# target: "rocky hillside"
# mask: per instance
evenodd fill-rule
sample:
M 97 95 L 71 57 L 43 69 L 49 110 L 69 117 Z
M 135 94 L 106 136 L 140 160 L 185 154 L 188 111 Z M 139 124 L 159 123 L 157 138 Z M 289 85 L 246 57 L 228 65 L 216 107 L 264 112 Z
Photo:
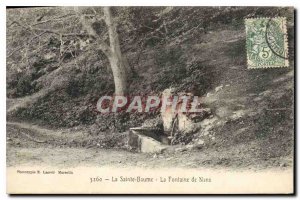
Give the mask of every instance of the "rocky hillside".
M 285 8 L 248 8 L 244 7 L 224 8 L 142 8 L 137 7 L 117 10 L 123 15 L 117 15 L 122 51 L 127 58 L 134 74 L 130 81 L 130 94 L 150 95 L 151 94 L 160 95 L 164 89 L 172 87 L 178 92 L 190 92 L 203 98 L 203 104 L 211 109 L 210 117 L 198 123 L 200 129 L 195 130 L 186 143 L 195 144 L 206 143 L 207 147 L 220 146 L 225 147 L 233 145 L 249 145 L 256 156 L 273 157 L 288 155 L 292 153 L 294 125 L 294 25 L 293 9 Z M 8 9 L 7 14 L 7 117 L 9 121 L 27 122 L 47 126 L 51 128 L 87 128 L 91 134 L 99 135 L 110 132 L 123 132 L 134 126 L 139 126 L 151 119 L 159 117 L 159 113 L 131 113 L 130 116 L 119 114 L 101 115 L 96 112 L 96 102 L 100 96 L 114 94 L 113 76 L 107 60 L 102 53 L 91 48 L 70 50 L 63 58 L 59 58 L 59 37 L 48 32 L 35 36 L 30 29 L 23 29 L 21 21 L 29 25 L 33 20 L 37 23 L 55 18 L 50 25 L 59 28 L 62 24 L 74 31 L 79 27 L 72 27 L 72 13 L 67 10 L 56 8 L 48 9 L 37 8 L 33 9 Z M 283 16 L 287 18 L 290 68 L 248 70 L 246 62 L 245 35 L 244 19 L 251 17 Z M 68 17 L 57 18 L 63 14 Z

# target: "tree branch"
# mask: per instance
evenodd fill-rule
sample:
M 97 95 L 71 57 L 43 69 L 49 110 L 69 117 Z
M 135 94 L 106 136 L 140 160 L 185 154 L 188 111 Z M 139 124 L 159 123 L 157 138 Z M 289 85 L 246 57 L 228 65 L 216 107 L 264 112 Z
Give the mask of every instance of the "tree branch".
M 94 29 L 91 22 L 88 20 L 87 20 L 85 15 L 81 13 L 78 7 L 76 7 L 75 10 L 77 14 L 84 29 L 87 31 L 88 35 L 93 38 L 96 39 L 96 42 L 98 46 L 96 48 L 101 50 L 108 58 L 110 58 L 112 53 L 111 50 L 110 46 L 102 39 L 100 38 Z
M 48 29 L 36 28 L 29 25 L 27 25 L 27 27 L 16 21 L 13 21 L 11 25 L 14 23 L 18 25 L 27 30 L 30 30 L 43 31 L 43 33 L 52 33 L 57 35 L 68 36 L 87 36 L 87 34 L 77 33 L 61 33 L 60 31 Z
M 31 26 L 35 26 L 41 24 L 53 21 L 57 21 L 62 19 L 63 18 L 67 19 L 65 18 L 75 16 L 75 14 L 69 14 L 71 13 L 67 14 L 54 18 L 42 21 L 32 24 L 31 25 Z

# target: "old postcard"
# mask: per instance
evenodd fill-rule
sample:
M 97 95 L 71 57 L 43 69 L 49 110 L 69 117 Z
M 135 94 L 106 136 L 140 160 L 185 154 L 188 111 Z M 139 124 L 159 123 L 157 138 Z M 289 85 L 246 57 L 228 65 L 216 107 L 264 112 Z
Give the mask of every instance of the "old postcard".
M 294 8 L 290 7 L 98 7 L 6 7 L 6 61 L 6 99 L 7 193 L 12 194 L 294 194 L 294 47 Z

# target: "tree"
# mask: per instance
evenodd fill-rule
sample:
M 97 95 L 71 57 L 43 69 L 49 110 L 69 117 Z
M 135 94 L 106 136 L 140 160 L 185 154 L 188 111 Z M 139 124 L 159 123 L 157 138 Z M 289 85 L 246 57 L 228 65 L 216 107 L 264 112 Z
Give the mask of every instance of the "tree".
M 109 39 L 109 45 L 101 38 L 99 36 L 93 27 L 93 21 L 89 21 L 86 16 L 81 13 L 79 8 L 75 8 L 79 16 L 80 14 L 80 20 L 83 26 L 88 33 L 92 37 L 96 40 L 97 45 L 99 45 L 99 49 L 106 55 L 109 61 L 112 71 L 114 79 L 115 89 L 115 95 L 119 95 L 122 96 L 127 95 L 129 86 L 128 79 L 131 73 L 126 57 L 123 56 L 121 52 L 119 37 L 117 31 L 117 26 L 112 16 L 111 9 L 110 7 L 103 7 L 103 18 L 100 18 L 104 20 L 107 27 Z M 99 14 L 94 10 L 96 15 Z M 95 17 L 96 21 L 99 17 Z

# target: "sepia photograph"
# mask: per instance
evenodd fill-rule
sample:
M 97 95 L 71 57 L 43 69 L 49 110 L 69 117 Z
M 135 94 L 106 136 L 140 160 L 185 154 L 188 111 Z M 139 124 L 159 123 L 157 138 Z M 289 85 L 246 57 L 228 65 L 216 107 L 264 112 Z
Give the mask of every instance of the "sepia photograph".
M 293 7 L 197 6 L 85 6 L 12 7 L 6 6 L 6 169 L 8 194 L 294 194 L 295 101 L 295 11 Z

